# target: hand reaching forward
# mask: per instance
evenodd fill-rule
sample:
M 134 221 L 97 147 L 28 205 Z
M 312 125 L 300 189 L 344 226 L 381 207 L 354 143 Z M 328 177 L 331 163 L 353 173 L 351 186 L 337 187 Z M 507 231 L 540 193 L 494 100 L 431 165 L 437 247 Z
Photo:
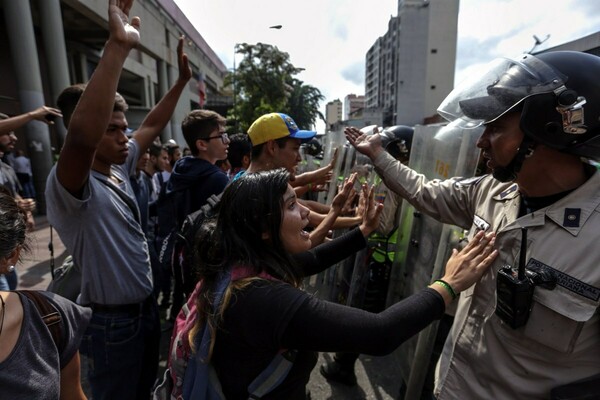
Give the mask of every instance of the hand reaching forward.
M 359 227 L 364 236 L 366 237 L 376 230 L 379 225 L 379 221 L 383 208 L 383 204 L 378 202 L 374 198 L 375 191 L 373 186 L 369 187 L 366 183 L 362 187 L 361 197 L 359 201 L 359 214 L 362 215 L 362 222 Z
M 53 125 L 55 117 L 62 117 L 60 110 L 52 107 L 43 106 L 34 110 L 29 113 L 32 119 L 40 121 L 45 123 L 49 125 Z
M 109 33 L 110 31 L 109 41 L 112 41 L 122 46 L 127 50 L 134 48 L 138 45 L 140 38 L 139 32 L 140 26 L 140 21 L 139 17 L 134 17 L 129 22 L 129 13 L 134 0 L 109 0 L 109 11 L 108 15 L 109 23 Z
M 339 191 L 334 198 L 331 205 L 331 209 L 336 211 L 340 215 L 343 209 L 349 198 L 352 194 L 355 181 L 356 181 L 357 175 L 356 173 L 352 173 L 350 177 L 345 179 L 344 183 L 341 187 Z
M 357 151 L 368 156 L 373 161 L 384 149 L 383 149 L 380 135 L 376 131 L 371 135 L 362 132 L 358 129 L 354 127 L 348 127 L 344 129 L 344 133 L 347 139 L 353 147 L 355 147 Z
M 457 294 L 462 291 L 468 288 L 478 281 L 486 270 L 487 270 L 498 255 L 498 251 L 493 248 L 495 241 L 495 234 L 491 232 L 487 234 L 483 232 L 478 232 L 460 252 L 454 249 L 451 256 L 446 265 L 446 271 L 442 280 L 448 283 Z

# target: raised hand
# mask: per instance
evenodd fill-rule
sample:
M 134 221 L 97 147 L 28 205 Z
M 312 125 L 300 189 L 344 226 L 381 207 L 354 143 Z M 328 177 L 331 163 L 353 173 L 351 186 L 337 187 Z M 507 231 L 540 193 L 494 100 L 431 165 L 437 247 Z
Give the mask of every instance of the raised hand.
M 140 41 L 139 28 L 140 30 L 140 21 L 139 17 L 134 17 L 129 20 L 129 13 L 134 0 L 109 0 L 109 10 L 108 14 L 109 30 L 110 33 L 109 40 L 115 42 L 129 50 L 136 47 Z
M 354 127 L 347 127 L 344 131 L 345 136 L 352 146 L 356 148 L 356 150 L 366 155 L 373 160 L 384 150 L 382 146 L 380 135 L 376 132 L 372 135 L 365 133 Z
M 328 167 L 330 171 L 334 168 L 337 161 L 338 156 L 339 152 L 339 148 L 334 149 L 334 153 L 331 160 L 328 165 Z
M 341 188 L 341 190 L 337 193 L 332 202 L 331 207 L 332 209 L 336 209 L 340 213 L 343 211 L 344 207 L 348 200 L 353 194 L 354 189 L 353 188 L 357 177 L 357 173 L 352 173 L 350 177 L 345 179 L 344 183 Z
M 183 50 L 185 38 L 183 35 L 179 39 L 177 49 L 178 63 L 179 75 L 178 79 L 186 82 L 190 80 L 192 76 L 192 70 L 189 64 L 188 57 L 186 53 L 185 54 Z
M 52 107 L 43 106 L 34 110 L 29 113 L 32 118 L 50 125 L 54 124 L 54 119 L 57 117 L 62 117 L 60 110 Z
M 367 184 L 363 184 L 361 196 L 357 213 L 362 216 L 362 222 L 359 227 L 364 236 L 366 237 L 376 230 L 379 225 L 379 221 L 383 208 L 383 204 L 378 202 L 374 198 L 375 191 L 373 186 L 369 187 Z
M 488 269 L 499 252 L 493 248 L 495 241 L 495 233 L 490 233 L 478 232 L 460 252 L 454 249 L 450 258 L 447 262 L 445 276 L 441 279 L 449 284 L 456 293 L 458 293 L 468 288 L 478 281 L 486 270 Z

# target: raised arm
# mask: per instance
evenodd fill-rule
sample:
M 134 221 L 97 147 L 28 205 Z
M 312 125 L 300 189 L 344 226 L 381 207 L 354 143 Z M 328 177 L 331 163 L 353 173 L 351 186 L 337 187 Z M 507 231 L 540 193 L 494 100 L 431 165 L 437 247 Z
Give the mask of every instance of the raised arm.
M 188 60 L 188 56 L 183 52 L 184 36 L 179 38 L 177 50 L 178 59 L 179 75 L 177 80 L 173 86 L 148 114 L 139 128 L 133 135 L 140 147 L 140 155 L 143 155 L 149 146 L 162 131 L 172 116 L 180 96 L 191 77 L 192 73 Z
M 109 31 L 109 37 L 97 67 L 85 89 L 73 114 L 70 121 L 66 138 L 57 166 L 57 178 L 66 190 L 74 194 L 79 194 L 88 179 L 97 148 L 108 126 L 114 105 L 118 82 L 124 62 L 132 48 L 136 47 L 140 39 L 139 33 L 140 19 L 136 16 L 129 21 L 129 12 L 134 0 L 110 0 L 108 13 Z
M 42 106 L 32 111 L 12 117 L 0 121 L 0 135 L 9 133 L 19 128 L 29 122 L 35 120 L 43 122 L 49 125 L 55 124 L 53 122 L 56 117 L 62 117 L 60 110 L 46 106 Z
M 310 234 L 311 243 L 313 247 L 323 242 L 333 225 L 333 224 L 340 214 L 345 203 L 353 188 L 356 178 L 356 174 L 352 174 L 350 178 L 346 179 L 342 188 L 333 200 L 329 211 L 321 222 Z
M 310 171 L 297 175 L 294 180 L 289 183 L 295 188 L 308 185 L 310 184 L 314 186 L 323 185 L 330 182 L 332 175 L 332 171 L 336 163 L 337 158 L 338 150 L 336 149 L 333 156 L 331 161 L 325 166 L 313 171 Z
M 384 150 L 382 144 L 380 135 L 377 132 L 371 135 L 362 132 L 358 129 L 354 127 L 348 127 L 344 129 L 344 134 L 351 145 L 356 148 L 356 150 L 373 160 Z
M 433 321 L 440 318 L 453 297 L 443 285 L 433 284 L 428 288 L 414 294 L 377 314 L 321 300 L 314 296 L 308 298 L 291 317 L 281 341 L 281 347 L 321 351 L 337 351 L 356 352 L 374 355 L 387 355 L 403 342 L 424 328 Z M 454 250 L 443 279 L 458 293 L 477 282 L 490 266 L 497 255 L 497 251 L 493 250 L 494 240 L 493 234 L 485 236 L 482 232 L 460 252 Z M 266 305 L 263 311 L 268 313 L 269 309 Z

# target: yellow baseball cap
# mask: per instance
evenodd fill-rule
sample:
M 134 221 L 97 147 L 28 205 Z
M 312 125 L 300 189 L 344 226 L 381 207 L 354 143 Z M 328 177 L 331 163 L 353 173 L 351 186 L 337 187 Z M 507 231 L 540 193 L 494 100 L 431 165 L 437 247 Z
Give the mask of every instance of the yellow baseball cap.
M 286 137 L 290 137 L 299 139 L 303 141 L 311 139 L 316 136 L 316 132 L 312 131 L 300 130 L 292 118 L 286 114 L 280 113 L 270 113 L 260 117 L 249 127 L 248 134 L 253 146 L 259 145 L 268 141 Z

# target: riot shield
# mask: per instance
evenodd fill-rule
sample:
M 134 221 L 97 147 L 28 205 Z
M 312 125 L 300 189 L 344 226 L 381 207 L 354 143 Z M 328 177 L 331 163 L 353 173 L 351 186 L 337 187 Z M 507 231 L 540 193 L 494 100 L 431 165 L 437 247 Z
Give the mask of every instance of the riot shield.
M 370 184 L 375 174 L 373 166 L 369 158 L 357 152 L 346 140 L 341 131 L 331 138 L 334 138 L 325 147 L 327 152 L 331 142 L 331 153 L 333 153 L 335 145 L 339 144 L 338 139 L 343 139 L 343 145 L 338 147 L 338 160 L 334 169 L 332 183 L 327 194 L 327 199 L 324 203 L 330 203 L 335 195 L 337 188 L 333 181 L 337 184 L 340 184 L 353 173 L 358 174 L 355 190 L 360 191 L 361 184 L 365 183 Z M 358 254 L 347 259 L 331 267 L 315 277 L 311 277 L 308 281 L 308 285 L 311 289 L 318 292 L 320 297 L 342 304 L 347 304 L 353 279 L 353 273 L 355 262 L 355 257 L 364 257 L 364 254 Z M 343 231 L 334 231 L 334 237 L 343 234 Z
M 396 256 L 398 235 L 398 220 L 402 201 L 401 197 L 389 189 L 382 180 L 375 172 L 371 172 L 366 183 L 374 189 L 374 199 L 384 205 L 378 228 L 369 236 L 367 248 L 361 251 L 356 255 L 351 284 L 346 304 L 372 312 L 379 312 L 385 309 L 386 295 L 388 288 L 392 264 Z
M 333 170 L 331 184 L 326 192 L 320 192 L 317 198 L 320 203 L 326 204 L 330 205 L 336 193 L 338 181 L 343 181 L 347 175 L 355 153 L 354 149 L 348 144 L 342 130 L 328 132 L 322 140 L 323 148 L 323 156 L 322 165 L 330 162 L 336 150 L 338 151 L 337 160 Z M 306 289 L 311 292 L 316 293 L 322 298 L 327 299 L 331 299 L 334 295 L 335 286 L 338 271 L 333 267 L 316 275 L 312 276 L 305 280 Z
M 336 164 L 333 171 L 332 178 L 328 191 L 319 193 L 318 198 L 317 196 L 319 202 L 325 204 L 330 204 L 336 192 L 336 186 L 339 176 L 343 173 L 342 162 L 341 162 L 345 157 L 346 150 L 344 145 L 348 146 L 343 130 L 336 131 L 329 131 L 322 140 L 323 148 L 323 156 L 322 165 L 327 165 L 331 160 L 337 148 L 338 150 L 338 156 Z
M 463 232 L 460 228 L 442 224 L 436 220 L 415 210 L 409 203 L 403 202 L 399 223 L 400 228 L 396 254 L 391 275 L 388 297 L 388 305 L 399 301 L 421 290 L 441 275 L 452 248 L 456 247 Z M 423 174 L 429 179 L 445 179 L 453 177 L 470 177 L 474 175 L 480 153 L 475 143 L 484 129 L 462 129 L 450 127 L 446 125 L 433 125 L 429 126 L 416 126 L 412 144 L 409 167 Z M 434 323 L 415 337 L 403 344 L 395 353 L 400 364 L 405 393 L 401 393 L 401 398 L 412 399 L 420 399 L 426 379 L 432 374 L 430 365 L 438 323 Z M 440 135 L 443 131 L 456 130 L 450 134 Z M 424 394 L 429 399 L 430 393 Z M 431 387 L 432 382 L 426 384 Z

